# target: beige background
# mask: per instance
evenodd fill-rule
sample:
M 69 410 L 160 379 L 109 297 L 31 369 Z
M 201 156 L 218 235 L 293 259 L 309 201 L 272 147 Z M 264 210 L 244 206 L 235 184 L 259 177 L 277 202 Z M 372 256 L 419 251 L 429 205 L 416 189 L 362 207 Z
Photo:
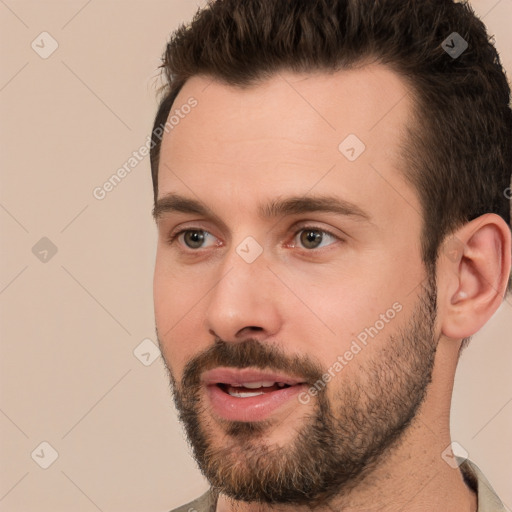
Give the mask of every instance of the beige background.
M 159 358 L 146 367 L 133 353 L 145 338 L 155 341 L 152 296 L 152 274 L 155 254 L 156 232 L 150 215 L 152 196 L 148 157 L 101 201 L 93 198 L 92 189 L 102 185 L 147 139 L 156 107 L 154 78 L 168 34 L 196 11 L 196 1 L 88 0 L 74 1 L 0 0 L 1 65 L 0 72 L 1 170 L 0 220 L 2 232 L 0 285 L 1 331 L 0 431 L 1 435 L 0 511 L 95 512 L 166 511 L 198 495 L 206 486 L 194 465 L 174 413 L 163 364 Z M 474 341 L 462 359 L 457 378 L 453 409 L 453 437 L 482 469 L 510 509 L 512 505 L 512 345 L 512 302 L 510 298 Z M 512 76 L 512 0 L 475 0 L 473 4 L 494 35 L 507 68 Z M 57 247 L 56 255 L 41 253 L 36 257 L 32 247 L 45 236 Z M 57 51 L 44 60 L 30 45 L 35 40 L 39 52 L 48 51 L 52 42 L 42 32 L 47 31 L 58 43 Z M 38 465 L 51 462 L 51 450 L 41 442 L 47 441 L 59 455 L 47 470 Z

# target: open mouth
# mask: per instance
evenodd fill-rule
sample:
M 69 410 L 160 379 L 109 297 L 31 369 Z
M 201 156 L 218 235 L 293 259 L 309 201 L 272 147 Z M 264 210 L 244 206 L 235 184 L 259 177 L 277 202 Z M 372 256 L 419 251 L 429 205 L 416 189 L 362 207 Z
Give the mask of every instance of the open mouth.
M 282 382 L 262 381 L 264 382 L 257 382 L 237 384 L 226 384 L 222 383 L 216 384 L 220 389 L 231 396 L 241 398 L 246 398 L 258 396 L 291 387 L 290 385 Z
M 251 368 L 240 369 L 224 367 L 206 371 L 203 375 L 201 380 L 205 388 L 212 413 L 220 418 L 238 421 L 260 421 L 268 418 L 287 404 L 293 404 L 293 399 L 298 404 L 297 396 L 306 388 L 306 381 L 281 373 Z

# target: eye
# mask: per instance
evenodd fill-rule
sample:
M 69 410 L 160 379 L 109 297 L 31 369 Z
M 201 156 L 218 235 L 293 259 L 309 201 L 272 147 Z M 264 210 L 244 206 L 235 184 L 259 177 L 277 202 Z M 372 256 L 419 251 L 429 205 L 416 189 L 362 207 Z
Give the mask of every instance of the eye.
M 201 229 L 189 229 L 185 230 L 182 230 L 176 233 L 172 234 L 168 237 L 168 243 L 173 244 L 177 240 L 183 244 L 189 249 L 197 249 L 204 248 L 206 243 L 209 239 L 214 239 L 213 235 L 206 231 Z M 210 245 L 218 245 L 212 240 Z
M 299 239 L 299 243 L 305 248 L 310 250 L 319 248 L 324 247 L 332 244 L 322 244 L 330 239 L 335 241 L 341 239 L 328 231 L 315 227 L 305 226 L 295 233 L 294 240 Z M 294 242 L 293 246 L 296 246 Z

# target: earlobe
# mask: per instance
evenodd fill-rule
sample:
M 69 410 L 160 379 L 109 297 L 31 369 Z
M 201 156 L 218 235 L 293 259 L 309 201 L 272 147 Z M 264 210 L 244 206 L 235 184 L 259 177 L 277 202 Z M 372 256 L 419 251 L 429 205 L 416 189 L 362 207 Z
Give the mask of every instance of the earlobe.
M 453 339 L 462 339 L 472 336 L 486 323 L 502 303 L 506 291 L 510 273 L 511 259 L 511 233 L 509 227 L 502 218 L 494 214 L 486 214 L 466 224 L 450 237 L 450 241 L 457 240 L 458 251 L 448 250 L 442 251 L 438 261 L 438 286 L 444 292 L 440 295 L 442 302 L 439 306 L 442 310 L 442 334 Z

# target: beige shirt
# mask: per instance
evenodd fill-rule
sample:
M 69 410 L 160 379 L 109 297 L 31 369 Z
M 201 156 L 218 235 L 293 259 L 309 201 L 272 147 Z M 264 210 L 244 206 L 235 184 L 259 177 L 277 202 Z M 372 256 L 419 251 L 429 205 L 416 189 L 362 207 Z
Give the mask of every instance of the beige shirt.
M 477 494 L 478 512 L 507 512 L 503 504 L 479 468 L 473 463 L 467 459 L 461 463 L 460 468 L 466 482 L 469 487 Z M 216 500 L 210 490 L 198 499 L 188 504 L 175 509 L 170 512 L 215 512 L 216 506 Z

